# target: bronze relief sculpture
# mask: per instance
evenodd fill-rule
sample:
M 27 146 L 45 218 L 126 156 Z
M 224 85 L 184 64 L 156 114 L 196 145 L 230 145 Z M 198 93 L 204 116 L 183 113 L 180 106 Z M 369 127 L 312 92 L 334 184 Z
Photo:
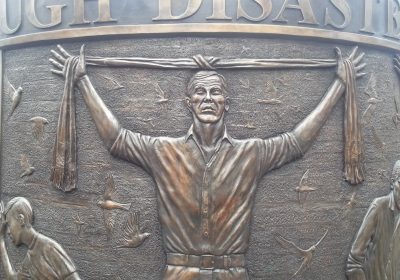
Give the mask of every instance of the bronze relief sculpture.
M 398 158 L 400 111 L 400 56 L 392 54 L 400 52 L 399 1 L 349 0 L 208 0 L 44 0 L 0 0 L 0 199 L 11 202 L 6 207 L 0 240 L 1 279 L 158 279 L 199 280 L 292 279 L 315 280 L 350 279 L 399 280 L 398 239 L 397 170 L 390 180 L 386 172 Z M 29 252 L 11 244 L 4 234 L 8 227 L 13 241 L 23 240 Z M 34 242 L 27 242 L 27 229 L 32 228 L 32 206 L 35 210 Z M 24 208 L 14 220 L 10 215 Z M 53 74 L 49 73 L 49 54 Z M 393 190 L 386 196 L 389 183 Z M 335 60 L 332 50 L 337 45 Z
M 9 201 L 5 207 L 1 201 L 0 209 L 1 215 L 0 240 L 0 256 L 6 279 L 8 280 L 17 279 L 32 279 L 41 280 L 43 279 L 76 280 L 80 279 L 74 264 L 68 255 L 64 250 L 57 242 L 38 232 L 32 227 L 33 219 L 33 210 L 31 204 L 26 198 L 20 197 L 16 197 Z M 22 264 L 21 270 L 15 271 L 10 262 L 5 243 L 5 238 L 6 230 L 15 246 L 24 245 L 29 248 Z
M 354 241 L 347 261 L 347 276 L 349 280 L 366 280 L 379 279 L 396 280 L 400 278 L 400 218 L 400 161 L 397 161 L 393 168 L 392 176 L 391 191 L 388 195 L 374 199 L 369 208 L 359 229 Z
M 348 172 L 354 172 L 349 179 L 352 183 L 362 180 L 362 168 L 356 166 L 361 153 L 360 148 L 360 132 L 357 128 L 358 117 L 354 96 L 348 92 L 354 91 L 354 79 L 363 75 L 360 71 L 366 66 L 362 62 L 363 54 L 357 54 L 356 47 L 347 59 L 342 58 L 340 50 L 337 49 L 337 76 L 316 108 L 290 132 L 266 139 L 249 139 L 237 140 L 230 136 L 226 128 L 224 118 L 230 107 L 230 102 L 226 79 L 212 68 L 219 59 L 207 59 L 199 55 L 193 58 L 198 65 L 205 69 L 194 74 L 188 84 L 185 102 L 192 115 L 193 122 L 186 135 L 178 138 L 166 137 L 151 137 L 122 128 L 115 116 L 102 101 L 87 74 L 85 51 L 83 45 L 79 57 L 72 56 L 63 48 L 58 45 L 58 52 L 52 51 L 54 58 L 50 60 L 54 67 L 52 72 L 66 78 L 66 89 L 75 86 L 79 89 L 95 123 L 99 134 L 111 154 L 143 168 L 156 181 L 159 217 L 163 233 L 163 241 L 167 255 L 167 264 L 162 279 L 249 279 L 244 254 L 248 248 L 250 224 L 255 192 L 259 181 L 266 173 L 302 156 L 309 148 L 337 102 L 346 90 L 347 94 L 347 112 L 352 114 L 346 124 L 347 129 L 356 131 L 356 135 L 346 134 L 350 138 L 348 142 L 349 166 Z M 106 64 L 120 63 L 119 60 L 105 59 Z M 100 58 L 89 60 L 103 63 Z M 125 63 L 130 63 L 137 58 L 133 58 Z

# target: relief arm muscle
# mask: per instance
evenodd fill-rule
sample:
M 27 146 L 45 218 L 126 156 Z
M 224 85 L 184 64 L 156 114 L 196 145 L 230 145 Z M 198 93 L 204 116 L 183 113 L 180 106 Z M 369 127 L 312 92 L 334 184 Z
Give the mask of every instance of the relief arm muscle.
M 3 266 L 4 271 L 6 278 L 7 279 L 12 280 L 17 279 L 17 274 L 14 270 L 11 264 L 9 259 L 7 250 L 5 244 L 4 237 L 0 238 L 0 256 Z
M 87 75 L 85 75 L 76 83 L 82 95 L 92 117 L 96 125 L 99 135 L 109 150 L 117 138 L 119 134 L 121 128 L 119 123 L 117 119 L 113 114 L 107 107 L 96 91 Z
M 303 153 L 307 151 L 310 147 L 317 136 L 320 130 L 324 124 L 331 113 L 334 107 L 342 95 L 345 89 L 344 83 L 337 77 L 328 90 L 325 95 L 317 106 L 310 114 L 297 125 L 292 132 L 298 142 Z

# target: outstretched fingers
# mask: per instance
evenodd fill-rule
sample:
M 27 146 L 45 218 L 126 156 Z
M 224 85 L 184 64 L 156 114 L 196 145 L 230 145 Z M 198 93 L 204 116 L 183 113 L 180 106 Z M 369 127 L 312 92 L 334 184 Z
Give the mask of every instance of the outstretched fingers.
M 64 57 L 57 52 L 53 50 L 51 50 L 51 53 L 59 62 L 64 63 L 65 63 L 67 58 L 65 57 Z
M 360 78 L 366 75 L 366 73 L 362 72 L 357 72 L 356 77 L 356 78 Z
M 367 63 L 363 63 L 355 67 L 356 72 L 358 72 L 365 68 L 366 64 Z
M 50 69 L 51 72 L 57 75 L 63 76 L 63 71 L 52 69 Z
M 62 53 L 64 57 L 68 58 L 72 57 L 61 45 L 57 45 L 57 47 L 61 53 Z
M 362 60 L 364 58 L 365 54 L 363 51 L 360 55 L 353 59 L 353 61 L 354 65 L 355 65 L 359 64 Z
M 340 61 L 344 58 L 342 58 L 342 53 L 340 48 L 336 47 L 335 48 L 335 53 L 338 60 Z
M 355 47 L 354 47 L 351 53 L 348 58 L 352 60 L 354 60 L 356 54 L 358 50 L 358 46 L 357 46 Z
M 49 60 L 52 65 L 57 68 L 61 70 L 65 67 L 62 65 L 62 64 L 51 58 Z

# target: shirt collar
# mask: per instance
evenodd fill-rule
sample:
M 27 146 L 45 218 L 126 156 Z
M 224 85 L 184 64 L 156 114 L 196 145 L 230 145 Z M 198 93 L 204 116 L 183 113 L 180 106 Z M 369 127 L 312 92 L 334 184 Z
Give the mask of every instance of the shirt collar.
M 38 233 L 34 233 L 34 236 L 31 242 L 28 247 L 29 250 L 33 250 L 32 249 L 35 245 L 38 237 Z
M 189 129 L 185 137 L 185 141 L 187 142 L 189 138 L 193 138 L 192 139 L 197 142 L 196 143 L 198 142 L 194 135 L 193 128 L 193 124 L 192 124 Z M 222 138 L 220 139 L 221 141 L 225 139 L 232 145 L 232 137 L 228 134 L 226 126 L 224 126 L 224 132 Z
M 397 207 L 396 202 L 394 196 L 394 191 L 392 190 L 389 196 L 389 208 L 393 211 L 395 211 Z

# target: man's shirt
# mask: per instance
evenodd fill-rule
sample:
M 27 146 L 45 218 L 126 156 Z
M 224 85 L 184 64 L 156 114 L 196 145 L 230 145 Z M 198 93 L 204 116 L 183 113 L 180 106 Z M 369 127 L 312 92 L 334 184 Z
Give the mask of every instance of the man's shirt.
M 377 198 L 372 202 L 366 214 L 354 241 L 347 261 L 347 273 L 348 279 L 353 280 L 365 279 L 368 280 L 385 279 L 390 280 L 400 280 L 400 274 L 399 270 L 400 264 L 400 231 L 399 222 L 400 214 L 395 202 L 393 190 L 389 195 Z
M 75 265 L 60 245 L 53 240 L 41 234 L 36 234 L 32 242 L 29 247 L 27 254 L 22 264 L 21 272 L 19 272 L 18 279 L 55 280 L 75 280 L 80 279 L 76 271 Z
M 178 138 L 162 137 L 152 137 L 122 129 L 117 139 L 111 149 L 111 153 L 115 156 L 142 167 L 154 178 L 157 188 L 157 195 L 159 210 L 159 217 L 163 233 L 163 240 L 167 252 L 198 255 L 207 254 L 219 255 L 240 254 L 245 253 L 248 247 L 250 221 L 256 187 L 261 177 L 267 172 L 299 157 L 302 153 L 294 136 L 288 133 L 264 140 L 260 139 L 251 139 L 239 140 L 231 138 L 226 130 L 223 136 L 217 144 L 215 152 L 207 162 L 191 128 L 186 136 Z

